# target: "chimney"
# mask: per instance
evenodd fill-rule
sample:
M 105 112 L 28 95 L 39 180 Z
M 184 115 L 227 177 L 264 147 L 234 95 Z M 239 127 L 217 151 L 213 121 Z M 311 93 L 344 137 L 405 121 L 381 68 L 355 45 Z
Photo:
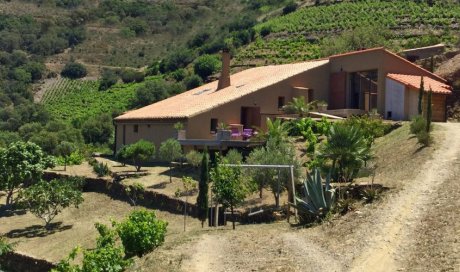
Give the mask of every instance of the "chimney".
M 220 90 L 226 88 L 230 86 L 230 53 L 228 49 L 223 49 L 222 54 L 222 69 L 218 84 L 218 86 L 217 90 Z

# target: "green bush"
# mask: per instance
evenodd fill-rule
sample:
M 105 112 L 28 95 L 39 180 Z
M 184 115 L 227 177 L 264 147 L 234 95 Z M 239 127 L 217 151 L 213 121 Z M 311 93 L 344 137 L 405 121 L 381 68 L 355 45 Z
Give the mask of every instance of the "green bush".
M 203 81 L 200 76 L 194 74 L 189 76 L 185 78 L 184 77 L 183 83 L 188 91 L 189 90 L 199 87 L 203 84 Z
M 68 156 L 67 161 L 67 165 L 79 165 L 84 161 L 85 157 L 80 151 L 74 151 Z M 62 166 L 65 164 L 65 158 L 61 156 L 57 156 L 59 157 L 56 157 L 56 164 Z
M 214 55 L 203 55 L 198 58 L 195 62 L 194 66 L 194 70 L 195 74 L 199 75 L 203 80 L 207 79 L 207 77 L 218 71 L 221 65 L 221 63 L 218 57 Z
M 86 68 L 82 64 L 74 62 L 69 62 L 71 63 L 67 63 L 61 72 L 61 74 L 64 78 L 65 77 L 72 79 L 76 79 L 85 77 L 87 75 L 87 71 Z
M 142 210 L 138 210 L 132 212 L 125 220 L 119 223 L 115 222 L 113 224 L 123 244 L 127 256 L 141 256 L 151 251 L 162 244 L 163 244 L 166 232 L 167 222 L 157 219 L 155 213 L 152 211 Z
M 109 175 L 110 171 L 108 165 L 105 163 L 99 162 L 93 165 L 93 170 L 97 175 L 99 177 L 103 177 Z
M 432 137 L 431 137 L 430 133 L 425 130 L 422 130 L 417 133 L 416 134 L 417 139 L 419 144 L 421 144 L 423 146 L 427 146 L 431 145 L 432 141 Z
M 190 165 L 194 167 L 198 167 L 201 165 L 202 157 L 203 156 L 201 153 L 194 150 L 192 150 L 186 154 L 186 160 Z
M 1 256 L 9 252 L 13 251 L 13 247 L 14 245 L 10 243 L 8 243 L 7 239 L 5 237 L 1 237 L 0 235 L 0 256 Z
M 416 135 L 420 132 L 423 131 L 425 131 L 427 126 L 426 120 L 424 117 L 420 116 L 414 116 L 416 117 L 412 118 L 410 125 L 410 133 Z
M 392 125 L 384 123 L 381 118 L 372 118 L 366 115 L 361 116 L 353 116 L 346 119 L 344 123 L 345 125 L 359 129 L 369 145 L 373 143 L 376 138 L 384 136 L 390 129 Z
M 138 82 L 142 82 L 144 79 L 144 74 L 141 72 L 131 69 L 125 69 L 121 71 L 120 76 L 123 82 L 125 83 Z
M 242 163 L 243 159 L 243 157 L 241 153 L 235 149 L 230 149 L 226 155 L 225 158 L 229 164 L 238 164 Z

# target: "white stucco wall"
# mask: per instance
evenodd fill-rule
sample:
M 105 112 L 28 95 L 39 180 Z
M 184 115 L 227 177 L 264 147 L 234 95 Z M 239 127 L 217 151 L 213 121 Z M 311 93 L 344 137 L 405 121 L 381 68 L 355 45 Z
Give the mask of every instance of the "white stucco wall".
M 406 102 L 408 107 L 407 114 L 408 115 L 406 119 L 410 120 L 413 117 L 417 115 L 418 115 L 418 107 L 419 93 L 415 90 L 411 89 L 407 89 L 409 90 L 406 90 Z
M 385 118 L 393 120 L 405 120 L 404 108 L 405 86 L 398 82 L 388 78 L 386 78 L 385 89 Z M 389 112 L 391 112 L 391 119 L 389 116 Z

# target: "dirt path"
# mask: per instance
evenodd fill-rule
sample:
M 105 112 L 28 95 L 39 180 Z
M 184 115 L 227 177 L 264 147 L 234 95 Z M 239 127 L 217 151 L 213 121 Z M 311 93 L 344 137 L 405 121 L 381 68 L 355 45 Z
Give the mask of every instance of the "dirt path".
M 433 155 L 433 158 L 424 165 L 420 167 L 421 171 L 413 182 L 409 184 L 389 201 L 380 207 L 376 215 L 376 222 L 381 222 L 381 224 L 376 224 L 368 248 L 363 249 L 361 255 L 357 256 L 351 266 L 350 271 L 369 271 L 370 267 L 374 271 L 396 271 L 404 268 L 401 260 L 409 253 L 404 250 L 407 246 L 411 244 L 421 220 L 425 216 L 424 211 L 433 201 L 433 196 L 443 182 L 450 179 L 454 174 L 454 169 L 459 166 L 456 163 L 460 156 L 460 124 L 436 124 L 442 128 L 442 136 L 436 137 L 441 141 L 438 148 Z

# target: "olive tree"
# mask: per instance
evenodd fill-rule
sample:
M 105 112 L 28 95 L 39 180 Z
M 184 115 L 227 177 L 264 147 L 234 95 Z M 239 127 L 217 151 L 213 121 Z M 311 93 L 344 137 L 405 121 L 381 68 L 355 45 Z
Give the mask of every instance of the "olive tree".
M 125 155 L 127 159 L 132 160 L 133 164 L 135 167 L 137 172 L 139 172 L 141 168 L 141 165 L 149 160 L 154 158 L 155 151 L 155 147 L 154 144 L 148 141 L 144 140 L 139 140 L 139 141 L 126 147 Z
M 49 229 L 51 221 L 64 209 L 70 206 L 78 207 L 83 201 L 81 186 L 81 179 L 69 178 L 60 180 L 56 179 L 49 182 L 42 180 L 35 184 L 21 191 L 18 198 L 21 206 L 45 222 L 45 228 Z
M 176 140 L 171 138 L 161 143 L 159 151 L 159 155 L 162 160 L 169 162 L 169 177 L 171 183 L 172 181 L 172 162 L 175 160 L 179 159 L 182 155 L 182 149 L 180 143 Z
M 244 200 L 247 195 L 250 191 L 250 187 L 248 183 L 243 179 L 241 168 L 237 167 L 232 167 L 224 166 L 227 162 L 224 158 L 217 163 L 216 167 L 212 169 L 210 173 L 211 179 L 213 183 L 212 187 L 212 191 L 216 198 L 217 202 L 222 204 L 224 208 L 230 208 L 231 212 L 233 220 L 234 218 L 234 208 L 241 204 Z M 233 230 L 235 228 L 235 219 L 232 223 Z
M 66 169 L 67 163 L 71 154 L 76 150 L 75 145 L 69 142 L 65 141 L 64 141 L 60 143 L 56 148 L 57 153 L 64 158 L 64 171 L 66 171 Z
M 54 167 L 55 163 L 53 159 L 45 154 L 38 145 L 30 142 L 15 142 L 5 149 L 0 148 L 0 190 L 5 191 L 7 195 L 6 202 L 7 206 L 15 203 L 14 194 L 21 189 L 24 184 L 32 184 L 40 180 L 44 169 L 51 167 Z

